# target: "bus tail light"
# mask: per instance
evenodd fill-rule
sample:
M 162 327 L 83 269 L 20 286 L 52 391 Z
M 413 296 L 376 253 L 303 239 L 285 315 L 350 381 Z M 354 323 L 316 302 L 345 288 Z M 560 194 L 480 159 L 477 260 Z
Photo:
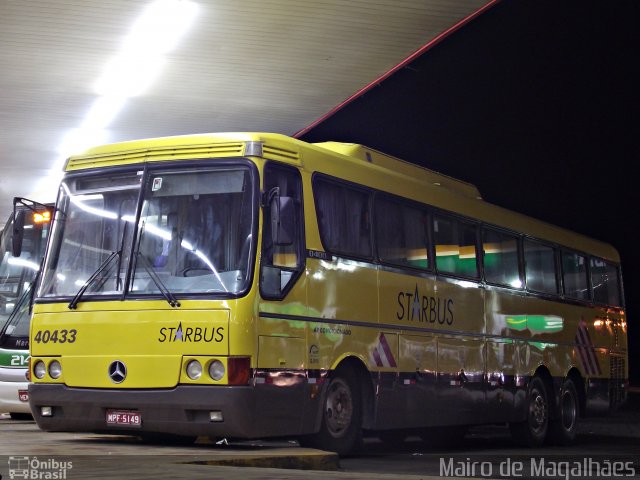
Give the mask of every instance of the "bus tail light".
M 246 385 L 249 383 L 250 373 L 250 357 L 232 357 L 228 359 L 228 381 L 229 385 Z

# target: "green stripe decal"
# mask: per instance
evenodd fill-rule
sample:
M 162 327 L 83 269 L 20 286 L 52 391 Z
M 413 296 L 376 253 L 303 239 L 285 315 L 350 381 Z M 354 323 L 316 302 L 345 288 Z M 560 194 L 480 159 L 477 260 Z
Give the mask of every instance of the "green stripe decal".
M 26 367 L 28 364 L 29 353 L 25 351 L 15 350 L 8 350 L 0 349 L 0 367 Z

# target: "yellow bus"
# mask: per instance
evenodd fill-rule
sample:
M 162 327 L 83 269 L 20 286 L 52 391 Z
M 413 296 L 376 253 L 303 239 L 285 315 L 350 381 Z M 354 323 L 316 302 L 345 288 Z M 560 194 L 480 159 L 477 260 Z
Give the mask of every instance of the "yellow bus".
M 548 440 L 565 444 L 573 439 L 581 415 L 606 413 L 625 401 L 628 380 L 626 327 L 619 256 L 612 246 L 489 204 L 473 186 L 359 145 L 335 143 L 310 144 L 275 133 L 219 133 L 132 141 L 97 147 L 68 160 L 59 193 L 43 271 L 33 307 L 29 398 L 36 422 L 42 430 L 116 432 L 157 439 L 172 435 L 175 439 L 297 437 L 303 444 L 343 453 L 357 451 L 364 434 L 374 433 L 390 441 L 408 435 L 456 439 L 471 425 L 508 422 L 517 441 L 534 447 Z

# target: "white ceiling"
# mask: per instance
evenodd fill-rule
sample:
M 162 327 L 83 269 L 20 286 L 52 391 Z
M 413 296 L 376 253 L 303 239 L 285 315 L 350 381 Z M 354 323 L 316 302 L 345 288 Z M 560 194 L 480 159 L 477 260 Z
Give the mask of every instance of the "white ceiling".
M 264 131 L 294 134 L 381 76 L 442 33 L 493 1 L 483 0 L 194 0 L 199 8 L 194 24 L 167 58 L 163 71 L 144 94 L 130 99 L 108 127 L 107 142 L 157 136 L 224 131 Z M 42 182 L 60 172 L 63 160 L 58 150 L 67 132 L 79 127 L 98 94 L 93 88 L 109 60 L 115 56 L 130 28 L 151 0 L 0 0 L 0 227 L 10 212 L 13 196 L 27 196 L 44 202 L 55 199 L 55 183 Z

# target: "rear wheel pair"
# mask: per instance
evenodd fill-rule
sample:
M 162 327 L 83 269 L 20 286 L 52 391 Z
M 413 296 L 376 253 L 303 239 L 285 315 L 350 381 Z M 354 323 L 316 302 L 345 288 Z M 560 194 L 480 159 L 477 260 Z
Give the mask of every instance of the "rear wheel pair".
M 529 383 L 527 399 L 528 403 L 527 410 L 527 419 L 523 422 L 511 423 L 510 427 L 513 438 L 520 444 L 532 447 L 539 447 L 547 440 L 553 443 L 563 445 L 569 444 L 574 440 L 576 435 L 579 407 L 577 392 L 574 382 L 569 378 L 564 381 L 562 386 L 558 408 L 555 416 L 551 419 L 549 396 L 544 382 L 540 376 L 534 376 Z

